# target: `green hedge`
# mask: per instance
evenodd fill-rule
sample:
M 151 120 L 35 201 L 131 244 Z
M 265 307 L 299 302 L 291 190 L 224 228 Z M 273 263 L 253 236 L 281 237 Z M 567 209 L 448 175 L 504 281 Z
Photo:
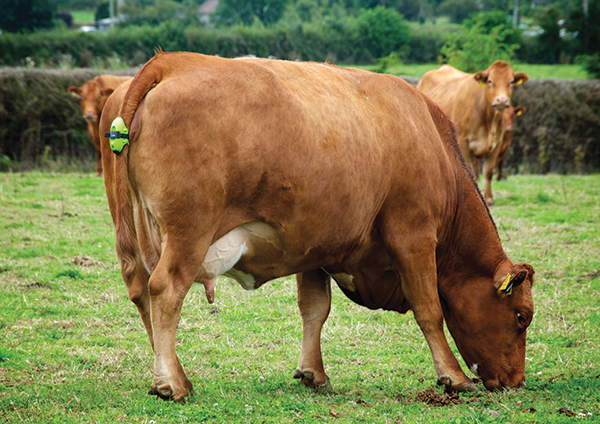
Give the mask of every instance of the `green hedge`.
M 513 104 L 527 107 L 527 113 L 516 119 L 515 132 L 510 154 L 505 164 L 507 171 L 514 173 L 581 173 L 600 172 L 600 80 L 532 80 L 516 88 L 513 97 Z M 36 166 L 49 157 L 58 158 L 93 159 L 94 149 L 89 139 L 78 101 L 67 94 L 68 86 L 81 84 L 102 72 L 83 69 L 68 71 L 48 71 L 19 68 L 0 68 L 0 160 L 4 154 L 25 168 Z M 243 38 L 232 38 L 229 49 L 253 48 L 239 43 Z M 409 83 L 416 85 L 418 79 L 406 77 Z M 299 52 L 303 52 L 303 46 L 290 44 Z M 131 70 L 120 74 L 134 74 Z
M 515 133 L 509 154 L 505 165 L 514 172 L 537 173 L 557 172 L 562 173 L 587 173 L 600 171 L 600 80 L 531 80 L 515 89 L 512 98 L 513 105 L 527 107 L 526 112 L 515 120 Z
M 57 67 L 68 57 L 79 67 L 86 67 L 114 56 L 133 67 L 146 62 L 153 54 L 154 50 L 160 47 L 165 51 L 190 51 L 225 57 L 237 57 L 251 54 L 261 57 L 273 56 L 287 60 L 335 61 L 349 63 L 373 63 L 377 57 L 370 49 L 371 41 L 368 36 L 345 26 L 335 29 L 326 25 L 303 24 L 294 27 L 281 25 L 268 27 L 240 26 L 228 28 L 187 27 L 168 22 L 157 26 L 132 26 L 114 29 L 106 32 L 88 33 L 69 31 L 38 32 L 26 35 L 5 33 L 0 36 L 0 66 L 23 66 L 32 61 L 38 65 Z M 410 42 L 396 42 L 394 48 L 400 48 L 403 59 L 409 62 L 428 62 L 435 61 L 447 36 L 442 33 L 415 31 L 410 34 Z
M 67 158 L 79 160 L 91 160 L 95 158 L 95 151 L 87 130 L 87 126 L 83 118 L 79 100 L 66 93 L 70 85 L 81 85 L 102 72 L 85 69 L 80 69 L 66 72 L 53 70 L 40 70 L 20 68 L 0 68 L 0 157 L 7 156 L 10 160 L 18 162 L 26 169 L 38 166 L 46 159 Z

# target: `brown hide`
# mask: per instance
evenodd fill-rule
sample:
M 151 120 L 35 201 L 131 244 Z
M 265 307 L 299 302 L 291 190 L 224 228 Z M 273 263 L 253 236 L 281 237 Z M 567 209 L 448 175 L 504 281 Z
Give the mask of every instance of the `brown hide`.
M 450 115 L 457 128 L 457 137 L 460 148 L 466 160 L 470 165 L 470 157 L 484 158 L 491 154 L 495 146 L 501 142 L 503 132 L 501 127 L 502 111 L 510 105 L 513 86 L 521 84 L 528 80 L 528 76 L 523 73 L 515 73 L 508 63 L 501 61 L 495 61 L 488 69 L 472 74 L 462 72 L 448 65 L 443 65 L 440 69 L 426 72 L 417 87 L 442 107 L 444 111 Z
M 101 75 L 87 82 L 81 87 L 72 86 L 68 88 L 68 92 L 74 96 L 80 98 L 83 117 L 86 120 L 89 134 L 95 148 L 97 155 L 97 159 L 96 176 L 102 175 L 101 149 L 98 130 L 99 120 L 106 101 L 110 95 L 119 85 L 128 80 L 132 79 L 132 77 L 122 77 L 111 75 Z
M 476 390 L 471 380 L 463 373 L 442 332 L 444 317 L 467 365 L 477 371 L 487 388 L 516 387 L 524 382 L 526 328 L 534 315 L 531 294 L 534 270 L 527 264 L 512 264 L 503 251 L 493 220 L 458 150 L 451 121 L 432 101 L 397 77 L 314 63 L 300 63 L 259 59 L 231 60 L 190 53 L 161 53 L 145 65 L 133 81 L 118 88 L 108 101 L 99 126 L 103 135 L 119 115 L 130 130 L 130 144 L 117 156 L 110 154 L 109 139 L 101 136 L 107 195 L 117 234 L 117 251 L 130 298 L 138 308 L 154 350 L 154 374 L 151 393 L 181 401 L 192 389 L 174 350 L 177 323 L 184 298 L 193 281 L 204 284 L 209 302 L 213 302 L 215 277 L 222 274 L 231 277 L 247 289 L 255 289 L 271 279 L 297 273 L 299 309 L 303 320 L 302 346 L 296 375 L 307 387 L 328 384 L 321 356 L 320 333 L 331 307 L 330 277 L 352 300 L 367 307 L 405 312 L 411 309 L 430 347 L 438 379 L 451 390 Z M 512 286 L 509 294 L 500 288 L 505 279 Z

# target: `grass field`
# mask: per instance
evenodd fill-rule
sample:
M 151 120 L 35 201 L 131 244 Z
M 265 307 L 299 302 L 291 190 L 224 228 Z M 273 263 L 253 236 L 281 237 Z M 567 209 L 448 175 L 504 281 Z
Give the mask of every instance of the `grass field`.
M 102 181 L 87 174 L 0 173 L 0 422 L 75 423 L 179 423 L 190 422 L 233 423 L 547 423 L 600 422 L 600 196 L 600 176 L 512 176 L 494 186 L 497 205 L 491 209 L 509 257 L 532 264 L 537 270 L 534 292 L 536 315 L 529 331 L 526 367 L 527 388 L 479 395 L 461 395 L 456 405 L 435 384 L 435 374 L 428 348 L 410 312 L 407 316 L 360 308 L 334 288 L 333 307 L 323 335 L 324 361 L 334 389 L 318 392 L 302 387 L 292 376 L 300 350 L 301 322 L 296 306 L 295 283 L 291 278 L 279 279 L 252 293 L 225 279 L 217 285 L 215 305 L 207 304 L 202 287 L 193 287 L 186 299 L 178 331 L 178 353 L 196 392 L 185 404 L 168 403 L 146 394 L 152 378 L 152 354 L 138 313 L 127 297 L 114 252 L 114 231 L 105 200 Z M 425 405 L 418 397 L 425 389 L 433 389 L 445 406 Z
M 90 23 L 95 21 L 95 12 L 90 10 L 91 11 L 72 11 L 70 12 L 73 18 L 73 23 L 75 24 L 79 24 L 81 25 Z

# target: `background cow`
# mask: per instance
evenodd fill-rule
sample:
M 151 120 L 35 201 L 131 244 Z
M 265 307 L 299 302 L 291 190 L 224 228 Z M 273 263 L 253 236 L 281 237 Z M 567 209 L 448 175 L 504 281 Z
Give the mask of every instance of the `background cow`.
M 498 180 L 500 180 L 502 175 L 502 168 L 510 147 L 514 132 L 514 123 L 515 117 L 522 115 L 525 111 L 525 107 L 516 107 L 510 106 L 503 111 L 501 126 L 502 136 L 502 141 L 495 146 L 491 154 L 486 157 L 483 162 L 483 172 L 485 179 L 484 197 L 489 206 L 494 204 L 492 189 L 492 181 L 495 167 L 498 166 Z M 471 157 L 475 177 L 479 178 L 479 159 L 476 157 Z
M 524 377 L 526 330 L 533 316 L 532 289 L 534 269 L 528 264 L 515 264 L 504 254 L 494 222 L 457 148 L 452 123 L 437 105 L 399 78 L 328 65 L 259 59 L 232 60 L 189 53 L 162 53 L 148 62 L 131 83 L 124 84 L 110 97 L 101 120 L 104 178 L 110 210 L 116 226 L 117 252 L 130 298 L 139 310 L 154 351 L 154 374 L 150 393 L 180 401 L 193 389 L 175 353 L 176 330 L 184 298 L 194 281 L 204 285 L 209 303 L 214 300 L 215 278 L 222 274 L 233 278 L 246 289 L 256 289 L 269 280 L 297 273 L 298 303 L 303 322 L 302 348 L 295 376 L 308 386 L 317 387 L 328 383 L 321 356 L 320 335 L 331 305 L 330 277 L 350 299 L 369 308 L 405 312 L 412 309 L 431 351 L 438 381 L 452 391 L 478 390 L 462 371 L 443 334 L 444 318 L 465 362 L 488 389 L 522 386 Z
M 526 110 L 526 108 L 522 106 L 517 106 L 519 107 L 509 108 L 508 116 L 506 118 L 506 122 L 505 131 L 503 137 L 502 146 L 499 153 L 498 158 L 496 163 L 498 171 L 497 179 L 500 180 L 503 178 L 502 171 L 504 162 L 508 154 L 512 140 L 514 132 L 514 118 L 522 115 Z M 510 113 L 510 109 L 512 109 L 512 113 Z
M 97 157 L 96 176 L 102 175 L 102 167 L 100 143 L 98 131 L 99 119 L 107 99 L 118 86 L 124 82 L 131 79 L 133 77 L 123 77 L 111 75 L 101 75 L 87 82 L 81 87 L 72 86 L 67 89 L 69 93 L 81 99 L 81 105 L 83 116 L 87 123 L 88 131 L 96 151 Z
M 474 168 L 471 162 L 471 157 L 484 158 L 492 154 L 495 147 L 501 143 L 504 130 L 502 122 L 503 111 L 510 106 L 510 102 L 513 86 L 522 84 L 528 80 L 528 76 L 523 73 L 515 73 L 508 63 L 501 61 L 495 61 L 488 69 L 472 74 L 462 72 L 448 65 L 443 65 L 440 69 L 426 72 L 417 87 L 441 106 L 444 111 L 450 115 L 457 128 L 457 137 L 460 148 L 466 161 Z

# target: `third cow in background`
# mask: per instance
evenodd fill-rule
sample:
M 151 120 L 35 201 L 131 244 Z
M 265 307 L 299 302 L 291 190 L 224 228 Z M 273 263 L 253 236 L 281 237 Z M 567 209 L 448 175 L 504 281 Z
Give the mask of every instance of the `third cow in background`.
M 97 154 L 97 159 L 96 176 L 102 175 L 102 166 L 100 144 L 98 131 L 99 119 L 107 99 L 117 87 L 126 81 L 133 78 L 128 76 L 124 77 L 109 75 L 101 75 L 89 81 L 80 87 L 72 86 L 68 88 L 68 92 L 74 96 L 80 98 L 83 116 L 87 123 L 88 131 L 91 138 Z
M 488 69 L 472 74 L 467 74 L 448 65 L 443 65 L 440 69 L 427 72 L 419 83 L 417 88 L 426 94 L 441 106 L 444 111 L 450 115 L 457 127 L 457 140 L 467 163 L 474 169 L 471 158 L 482 159 L 491 156 L 495 149 L 502 141 L 506 126 L 503 122 L 503 111 L 510 107 L 510 102 L 513 86 L 522 84 L 530 78 L 524 73 L 515 73 L 508 63 L 503 61 L 495 61 Z M 486 199 L 489 204 L 494 204 L 490 185 Z M 494 159 L 491 169 L 496 165 Z

